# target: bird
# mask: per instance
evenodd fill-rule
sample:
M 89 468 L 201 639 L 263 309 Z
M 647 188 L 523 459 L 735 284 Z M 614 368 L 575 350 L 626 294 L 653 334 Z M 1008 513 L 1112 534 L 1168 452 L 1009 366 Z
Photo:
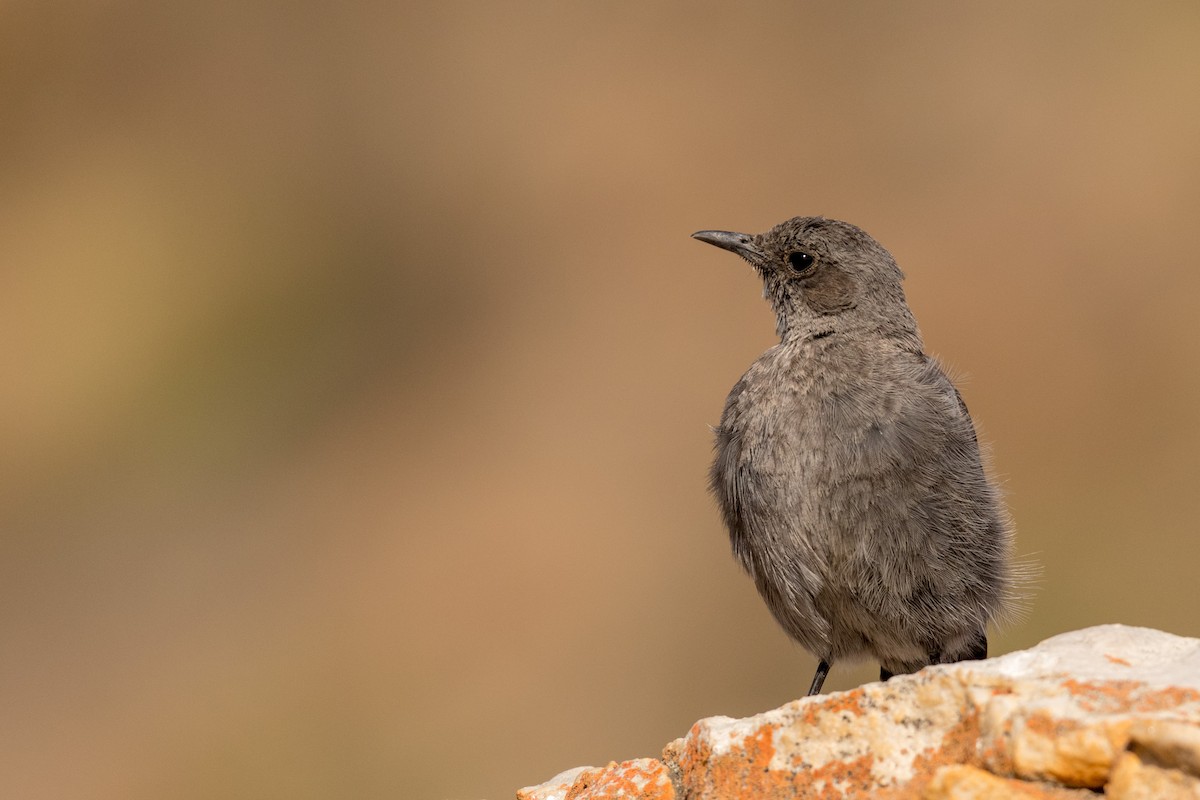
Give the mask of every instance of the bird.
M 709 481 L 736 556 L 783 631 L 819 660 L 808 694 L 818 695 L 833 663 L 869 658 L 879 661 L 881 681 L 934 664 L 987 658 L 987 625 L 1007 613 L 1013 598 L 1013 527 L 997 486 L 985 470 L 974 424 L 960 393 L 937 361 L 928 355 L 902 286 L 903 274 L 892 255 L 865 231 L 850 223 L 818 216 L 794 217 L 758 235 L 719 230 L 697 231 L 693 238 L 737 254 L 755 269 L 774 313 L 779 341 L 755 360 L 728 395 L 717 427 Z

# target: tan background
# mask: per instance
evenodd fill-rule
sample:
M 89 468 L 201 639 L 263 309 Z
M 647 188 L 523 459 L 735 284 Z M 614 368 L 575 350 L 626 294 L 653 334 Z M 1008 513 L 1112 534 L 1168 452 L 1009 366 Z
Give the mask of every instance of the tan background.
M 760 231 L 793 214 L 823 213 L 862 224 L 896 254 L 929 345 L 959 374 L 1006 486 L 1024 552 L 1043 568 L 1027 617 L 992 637 L 997 653 L 1076 627 L 1116 621 L 1200 636 L 1196 583 L 1200 401 L 1200 6 L 1195 3 L 208 3 L 111 2 L 3 4 L 0 37 L 0 796 L 16 798 L 500 798 L 573 765 L 652 754 L 702 715 L 746 715 L 782 704 L 805 689 L 814 662 L 777 631 L 733 559 L 704 486 L 713 424 L 727 389 L 772 338 L 772 319 L 746 266 L 687 237 L 699 227 Z M 876 673 L 868 666 L 835 669 L 827 688 L 850 688 Z

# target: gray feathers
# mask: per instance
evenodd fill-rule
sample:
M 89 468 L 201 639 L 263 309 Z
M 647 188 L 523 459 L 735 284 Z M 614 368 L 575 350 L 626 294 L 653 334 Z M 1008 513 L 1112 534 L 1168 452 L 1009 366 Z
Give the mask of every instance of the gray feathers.
M 738 253 L 757 269 L 776 316 L 781 341 L 756 360 L 729 394 L 718 428 L 711 483 L 738 558 L 783 629 L 825 662 L 868 655 L 878 659 L 885 674 L 912 671 L 927 664 L 983 655 L 986 624 L 1001 611 L 1009 592 L 1011 535 L 998 493 L 984 474 L 973 424 L 957 390 L 924 348 L 901 286 L 902 275 L 891 256 L 867 234 L 850 224 L 819 218 L 795 218 L 757 236 L 716 231 L 701 231 L 696 238 Z

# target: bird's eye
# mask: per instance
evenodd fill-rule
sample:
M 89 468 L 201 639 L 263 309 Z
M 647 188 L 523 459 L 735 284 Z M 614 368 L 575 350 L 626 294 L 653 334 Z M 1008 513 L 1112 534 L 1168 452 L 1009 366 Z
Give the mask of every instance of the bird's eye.
M 797 251 L 789 254 L 787 258 L 788 262 L 796 271 L 801 272 L 809 268 L 814 263 L 814 259 L 810 254 L 803 252 Z

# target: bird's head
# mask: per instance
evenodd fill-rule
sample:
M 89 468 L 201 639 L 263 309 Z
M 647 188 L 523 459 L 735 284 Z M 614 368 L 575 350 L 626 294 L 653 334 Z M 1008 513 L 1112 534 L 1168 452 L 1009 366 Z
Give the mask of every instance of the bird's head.
M 755 268 L 764 282 L 764 297 L 770 302 L 777 316 L 777 330 L 782 339 L 853 330 L 890 338 L 913 338 L 919 343 L 915 322 L 908 308 L 901 284 L 903 275 L 889 252 L 861 229 L 848 223 L 819 217 L 795 217 L 759 235 L 709 230 L 693 233 L 694 238 L 738 254 Z

